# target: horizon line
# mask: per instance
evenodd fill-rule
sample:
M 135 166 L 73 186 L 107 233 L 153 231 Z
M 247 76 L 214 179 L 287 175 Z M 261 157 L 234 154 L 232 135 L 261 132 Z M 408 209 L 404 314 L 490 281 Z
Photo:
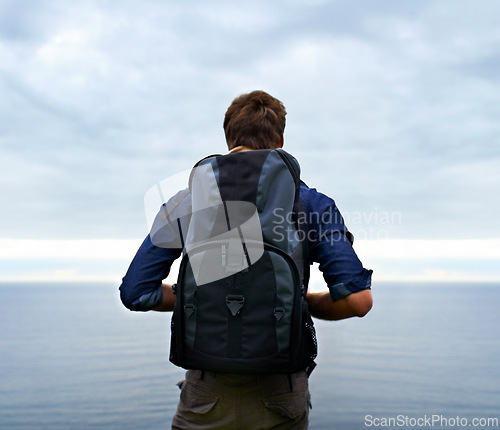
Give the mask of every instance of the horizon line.
M 379 240 L 368 239 L 355 241 L 354 249 L 365 267 L 374 270 L 373 282 L 500 282 L 500 274 L 496 269 L 500 260 L 500 239 L 383 239 Z M 113 282 L 119 284 L 143 239 L 0 239 L 0 273 L 0 282 L 6 283 L 15 282 Z M 318 286 L 327 287 L 315 263 L 311 271 L 311 289 L 316 291 Z M 175 282 L 178 259 L 172 267 L 166 282 Z

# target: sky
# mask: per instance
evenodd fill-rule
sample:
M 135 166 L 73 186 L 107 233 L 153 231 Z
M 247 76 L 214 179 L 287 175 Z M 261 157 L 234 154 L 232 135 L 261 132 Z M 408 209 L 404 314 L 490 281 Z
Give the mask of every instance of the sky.
M 236 95 L 261 88 L 283 101 L 288 112 L 284 147 L 300 161 L 303 181 L 334 199 L 355 237 L 354 247 L 366 267 L 374 269 L 374 280 L 500 281 L 500 198 L 500 71 L 500 3 L 493 0 L 383 0 L 329 1 L 325 0 L 227 1 L 92 0 L 81 2 L 54 0 L 0 0 L 0 281 L 33 280 L 107 280 L 119 282 L 138 246 L 147 234 L 144 195 L 152 185 L 189 168 L 204 155 L 226 152 L 222 122 L 225 111 Z

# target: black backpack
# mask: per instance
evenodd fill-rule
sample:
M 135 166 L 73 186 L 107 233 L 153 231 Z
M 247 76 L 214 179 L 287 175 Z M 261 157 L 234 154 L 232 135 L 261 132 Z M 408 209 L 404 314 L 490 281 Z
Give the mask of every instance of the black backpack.
M 249 374 L 290 373 L 313 368 L 317 350 L 315 330 L 305 300 L 308 278 L 307 243 L 299 195 L 300 169 L 296 160 L 283 150 L 255 150 L 208 157 L 198 162 L 191 174 L 189 185 L 191 195 L 192 211 L 187 229 L 178 224 L 184 253 L 175 287 L 176 301 L 171 327 L 172 332 L 170 362 L 186 369 L 198 369 L 216 372 Z

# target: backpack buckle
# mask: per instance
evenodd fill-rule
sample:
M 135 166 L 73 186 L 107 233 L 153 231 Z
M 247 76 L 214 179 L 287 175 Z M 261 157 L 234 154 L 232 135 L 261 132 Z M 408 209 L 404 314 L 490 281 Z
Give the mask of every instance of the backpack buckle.
M 188 303 L 184 306 L 184 310 L 188 318 L 189 318 L 194 314 L 195 310 L 194 303 Z
M 244 305 L 245 301 L 245 300 L 244 296 L 240 295 L 227 295 L 226 298 L 226 304 L 231 313 L 233 317 L 239 314 Z
M 278 307 L 274 309 L 274 315 L 275 317 L 278 322 L 282 319 L 285 313 L 285 309 L 282 307 Z

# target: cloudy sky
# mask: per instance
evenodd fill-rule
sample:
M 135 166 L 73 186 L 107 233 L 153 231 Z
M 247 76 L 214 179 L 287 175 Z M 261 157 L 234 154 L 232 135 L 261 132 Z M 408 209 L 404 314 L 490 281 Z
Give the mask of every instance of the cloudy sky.
M 119 280 L 147 230 L 143 196 L 153 184 L 188 168 L 202 156 L 226 151 L 221 119 L 234 96 L 256 89 L 264 89 L 283 101 L 288 111 L 285 148 L 300 160 L 303 181 L 334 198 L 356 238 L 355 248 L 367 267 L 375 269 L 376 279 L 500 280 L 500 200 L 497 193 L 500 188 L 500 3 L 494 0 L 376 1 L 279 0 L 273 1 L 177 1 L 141 0 L 68 2 L 61 0 L 0 0 L 0 280 L 100 279 Z

